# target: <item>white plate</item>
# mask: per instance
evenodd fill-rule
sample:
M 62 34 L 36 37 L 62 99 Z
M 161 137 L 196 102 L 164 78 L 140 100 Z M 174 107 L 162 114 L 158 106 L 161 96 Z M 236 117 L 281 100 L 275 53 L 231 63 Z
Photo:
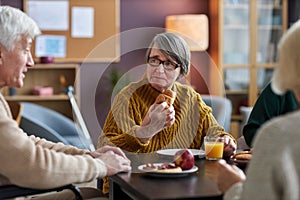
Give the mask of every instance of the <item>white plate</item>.
M 157 153 L 160 154 L 165 155 L 174 156 L 177 151 L 182 150 L 180 149 L 165 149 L 163 150 L 158 150 Z M 193 154 L 195 156 L 203 157 L 205 156 L 205 152 L 204 150 L 194 149 L 189 149 Z
M 180 177 L 185 176 L 192 173 L 196 172 L 198 169 L 198 167 L 197 166 L 193 166 L 193 168 L 189 170 L 184 170 L 181 172 L 169 172 L 153 171 L 144 169 L 145 165 L 146 166 L 145 164 L 143 165 L 138 166 L 138 169 L 143 172 L 147 173 L 148 175 L 160 177 Z M 153 163 L 154 166 L 161 165 L 164 163 Z

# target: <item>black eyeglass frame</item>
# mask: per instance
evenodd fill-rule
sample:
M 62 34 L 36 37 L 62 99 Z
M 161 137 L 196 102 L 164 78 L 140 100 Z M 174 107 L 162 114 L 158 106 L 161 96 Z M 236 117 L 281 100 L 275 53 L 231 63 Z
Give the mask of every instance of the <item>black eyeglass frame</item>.
M 167 60 L 163 61 L 155 57 L 148 57 L 147 62 L 150 66 L 155 67 L 157 67 L 162 64 L 164 69 L 168 71 L 172 71 L 181 66 L 182 65 L 169 61 L 171 60 Z M 159 61 L 159 63 L 157 64 L 149 63 L 149 60 L 152 59 Z M 169 64 L 173 66 L 172 68 L 168 68 L 167 65 L 164 64 L 167 62 L 171 63 Z

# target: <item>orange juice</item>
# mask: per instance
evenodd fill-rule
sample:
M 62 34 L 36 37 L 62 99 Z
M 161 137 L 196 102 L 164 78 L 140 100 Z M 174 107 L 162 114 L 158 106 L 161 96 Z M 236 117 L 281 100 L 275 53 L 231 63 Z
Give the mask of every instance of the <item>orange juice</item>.
M 205 149 L 206 159 L 211 160 L 217 160 L 222 158 L 223 154 L 224 143 L 222 142 L 205 142 Z

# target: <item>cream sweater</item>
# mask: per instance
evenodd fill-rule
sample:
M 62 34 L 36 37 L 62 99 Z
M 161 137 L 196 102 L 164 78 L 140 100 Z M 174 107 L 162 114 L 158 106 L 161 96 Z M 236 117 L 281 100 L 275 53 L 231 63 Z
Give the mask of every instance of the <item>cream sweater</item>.
M 247 176 L 247 179 L 244 184 L 240 183 L 233 185 L 225 194 L 224 199 L 229 200 L 241 199 L 245 200 L 250 199 L 260 200 L 270 199 L 274 200 L 278 199 L 285 200 L 300 200 L 300 127 L 299 123 L 300 117 L 300 111 L 295 111 L 295 112 L 275 118 L 267 122 L 259 130 L 254 142 L 254 149 L 253 156 L 246 172 Z
M 61 143 L 54 143 L 32 136 L 28 137 L 18 126 L 18 125 L 12 118 L 9 107 L 2 94 L 0 92 L 0 185 L 10 184 L 14 184 L 25 187 L 40 188 L 42 189 L 56 187 L 72 183 L 79 183 L 91 181 L 97 178 L 103 178 L 106 174 L 106 168 L 104 163 L 99 159 L 95 159 L 88 155 L 87 155 L 85 150 L 81 150 L 71 146 L 67 146 Z

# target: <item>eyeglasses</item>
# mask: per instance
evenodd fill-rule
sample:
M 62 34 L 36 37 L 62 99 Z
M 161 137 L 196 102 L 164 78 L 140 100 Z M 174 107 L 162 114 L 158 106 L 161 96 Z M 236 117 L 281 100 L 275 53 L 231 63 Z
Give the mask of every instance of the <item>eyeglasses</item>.
M 157 67 L 161 64 L 162 64 L 164 69 L 168 71 L 170 71 L 174 70 L 178 67 L 180 67 L 180 64 L 174 63 L 168 60 L 164 61 L 161 60 L 155 57 L 149 57 L 148 60 L 148 64 L 153 67 Z

